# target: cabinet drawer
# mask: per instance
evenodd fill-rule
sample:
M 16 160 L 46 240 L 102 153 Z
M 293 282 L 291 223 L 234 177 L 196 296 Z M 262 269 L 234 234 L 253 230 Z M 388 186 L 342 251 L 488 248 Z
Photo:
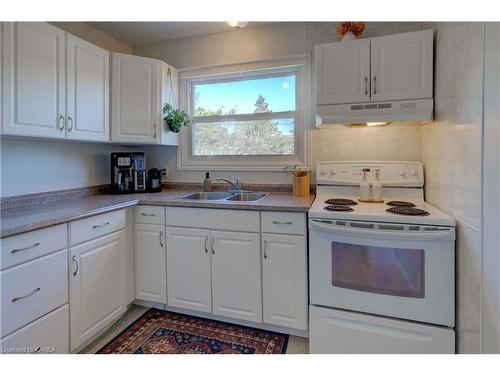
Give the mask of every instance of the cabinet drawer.
M 72 222 L 69 225 L 70 245 L 72 246 L 86 241 L 91 240 L 116 231 L 125 228 L 125 210 L 121 210 L 115 211 Z
M 2 270 L 31 260 L 67 247 L 67 233 L 66 224 L 63 224 L 55 226 L 30 232 L 7 238 L 1 239 L 0 246 L 1 250 L 0 263 L 0 270 Z
M 1 298 L 1 338 L 17 329 L 37 319 L 43 315 L 68 302 L 67 250 L 62 250 L 55 253 L 11 268 L 0 272 Z
M 134 220 L 136 223 L 153 224 L 158 224 L 165 225 L 165 207 L 161 206 L 151 206 L 143 205 L 145 206 L 139 205 L 134 207 Z
M 194 228 L 206 228 L 216 230 L 224 230 L 248 232 L 260 232 L 260 216 L 258 211 L 249 211 L 221 209 L 195 208 L 175 207 L 166 207 L 166 222 L 167 226 L 185 227 Z
M 272 212 L 262 212 L 262 232 L 267 233 L 290 234 L 305 235 L 307 230 L 306 223 L 306 215 L 303 213 Z
M 19 354 L 49 354 L 53 353 L 60 354 L 65 354 L 69 353 L 69 304 L 65 305 L 20 329 L 1 340 L 0 346 L 2 353 Z

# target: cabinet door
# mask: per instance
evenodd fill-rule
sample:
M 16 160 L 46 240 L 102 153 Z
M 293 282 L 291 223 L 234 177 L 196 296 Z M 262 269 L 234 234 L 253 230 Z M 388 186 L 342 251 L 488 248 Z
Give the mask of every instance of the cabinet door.
M 70 34 L 67 34 L 66 50 L 67 54 L 67 132 L 70 139 L 101 141 L 109 141 L 109 52 Z
M 179 142 L 178 143 L 179 134 L 171 131 L 163 123 L 163 105 L 167 103 L 171 105 L 175 108 L 178 108 L 179 104 L 179 97 L 178 93 L 179 81 L 179 74 L 178 70 L 162 62 L 162 107 L 159 116 L 158 124 L 160 124 L 161 144 L 166 145 L 172 145 L 177 146 Z
M 134 230 L 135 252 L 135 282 L 136 298 L 147 301 L 166 304 L 166 263 L 165 240 L 164 236 L 166 228 L 162 225 L 146 224 L 134 224 Z
M 308 306 L 307 289 L 307 253 L 306 240 L 305 236 L 285 235 L 263 234 L 262 238 L 263 258 L 262 262 L 263 282 L 263 322 L 307 331 L 307 310 Z
M 372 83 L 371 87 L 372 101 L 396 100 L 426 98 L 432 98 L 433 84 L 433 30 L 423 31 L 385 36 L 371 39 L 371 67 Z
M 154 59 L 122 54 L 112 53 L 112 112 L 111 116 L 112 128 L 111 142 L 138 143 L 157 143 L 158 135 L 158 122 L 160 86 L 159 80 L 160 76 L 160 62 Z
M 27 22 L 5 23 L 3 29 L 3 49 L 4 61 L 2 73 L 3 77 L 3 123 L 2 134 L 8 134 L 35 137 L 58 138 L 65 138 L 64 124 L 65 108 L 65 32 L 47 23 Z
M 261 323 L 262 319 L 261 271 L 260 262 L 260 235 L 256 233 L 246 233 L 234 232 L 212 231 L 212 244 L 211 248 L 212 254 L 212 296 L 213 314 Z
M 97 333 L 117 319 L 126 311 L 125 296 L 125 236 L 124 229 L 109 235 L 85 243 L 70 249 L 70 327 L 70 339 L 72 351 L 93 339 Z
M 172 227 L 167 227 L 166 232 L 167 260 L 167 291 L 168 305 L 175 307 L 210 313 L 211 311 L 211 284 L 209 244 L 210 234 L 209 230 Z
M 370 101 L 370 38 L 350 41 L 317 45 L 315 49 L 316 91 L 316 105 L 322 105 L 361 102 Z

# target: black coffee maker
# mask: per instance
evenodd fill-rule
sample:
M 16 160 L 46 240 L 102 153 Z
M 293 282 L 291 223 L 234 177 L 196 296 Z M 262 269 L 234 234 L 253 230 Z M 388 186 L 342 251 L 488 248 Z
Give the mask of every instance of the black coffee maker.
M 152 168 L 148 170 L 147 189 L 147 191 L 152 193 L 157 192 L 161 192 L 162 190 L 161 181 L 161 177 L 162 171 L 156 168 Z
M 140 192 L 144 192 L 146 189 L 146 170 L 144 153 L 138 152 L 129 153 L 111 153 L 111 190 L 113 194 Z

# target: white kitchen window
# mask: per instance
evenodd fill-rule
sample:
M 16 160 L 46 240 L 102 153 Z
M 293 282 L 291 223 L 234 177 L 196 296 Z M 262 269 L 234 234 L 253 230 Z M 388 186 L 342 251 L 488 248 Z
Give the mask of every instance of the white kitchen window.
M 302 57 L 263 62 L 241 64 L 186 70 L 181 73 L 182 106 L 188 111 L 192 122 L 188 128 L 184 128 L 181 133 L 181 143 L 178 152 L 178 169 L 246 170 L 278 170 L 289 164 L 306 165 L 305 123 L 310 120 L 309 104 L 307 90 L 310 81 L 307 60 Z

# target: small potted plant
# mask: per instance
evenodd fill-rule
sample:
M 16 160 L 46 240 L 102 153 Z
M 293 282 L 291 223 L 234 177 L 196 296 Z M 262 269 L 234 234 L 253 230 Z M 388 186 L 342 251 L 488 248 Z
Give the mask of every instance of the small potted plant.
M 293 180 L 293 195 L 300 196 L 310 196 L 310 176 L 309 171 L 305 168 L 300 167 L 296 165 L 292 165 L 284 167 L 284 170 L 287 174 L 292 176 Z
M 172 132 L 178 133 L 183 126 L 188 126 L 190 123 L 189 115 L 184 111 L 179 110 L 174 108 L 168 103 L 163 106 L 163 112 L 164 118 L 163 116 L 164 123 L 168 128 Z

